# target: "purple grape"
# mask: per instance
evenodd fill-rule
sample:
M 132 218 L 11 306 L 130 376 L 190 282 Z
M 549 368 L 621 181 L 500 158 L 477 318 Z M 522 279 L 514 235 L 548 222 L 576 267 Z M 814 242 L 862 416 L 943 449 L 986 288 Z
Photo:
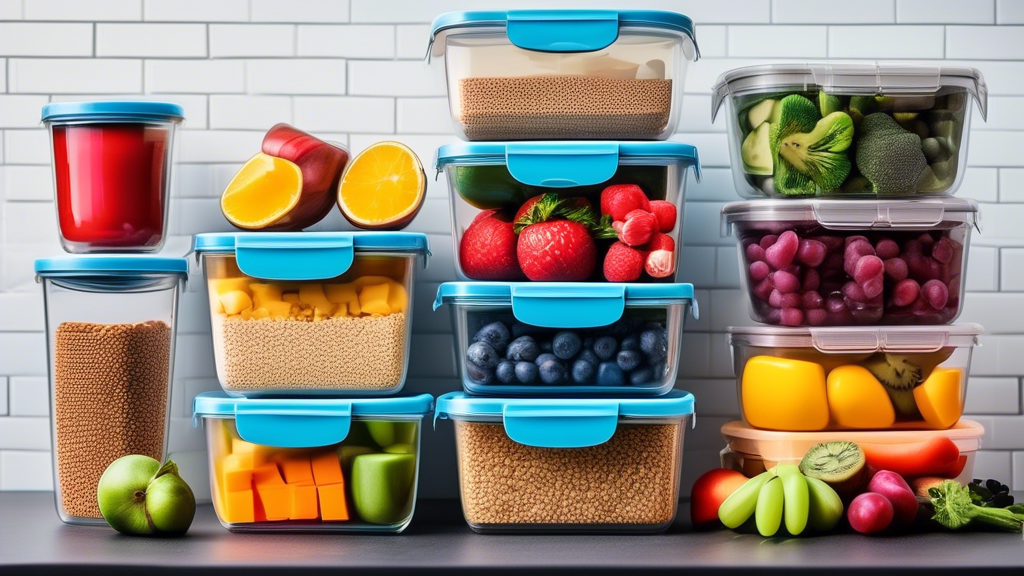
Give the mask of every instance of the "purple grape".
M 842 286 L 842 293 L 844 298 L 850 301 L 861 303 L 868 302 L 869 298 L 865 293 L 861 285 L 860 285 L 854 281 L 850 281 Z
M 827 270 L 842 270 L 844 267 L 844 256 L 841 252 L 837 252 L 829 255 L 826 259 L 823 266 Z
M 825 310 L 831 315 L 835 315 L 848 310 L 848 308 L 844 299 L 840 294 L 832 294 L 825 300 Z
M 750 244 L 746 249 L 746 257 L 748 262 L 759 262 L 764 260 L 765 254 L 765 249 L 757 244 Z
M 920 288 L 919 284 L 914 280 L 909 278 L 901 280 L 894 285 L 893 292 L 892 301 L 894 305 L 902 307 L 910 305 L 917 299 Z
M 860 235 L 853 235 L 845 237 L 844 242 L 844 246 L 848 247 L 851 244 L 858 241 L 869 242 L 866 236 Z
M 907 251 L 904 258 L 908 265 L 909 276 L 921 281 L 925 281 L 930 279 L 930 269 L 928 263 L 929 259 L 920 252 Z
M 820 242 L 825 245 L 828 251 L 832 252 L 840 249 L 844 247 L 845 243 L 843 238 L 837 236 L 827 235 L 821 235 L 811 238 L 814 240 Z
M 824 298 L 816 292 L 812 291 L 807 291 L 802 294 L 801 301 L 801 305 L 804 310 L 821 309 L 824 304 Z
M 769 324 L 775 325 L 780 323 L 781 319 L 781 310 L 776 308 L 768 308 L 765 312 L 762 318 L 762 322 Z
M 913 253 L 923 254 L 924 252 L 922 244 L 919 240 L 909 240 L 903 244 L 903 252 L 908 254 Z
M 907 262 L 901 258 L 897 257 L 887 259 L 883 262 L 885 273 L 888 277 L 896 281 L 906 279 L 909 273 Z
M 845 326 L 854 324 L 854 319 L 849 309 L 845 308 L 835 312 L 828 312 L 827 324 L 835 326 Z
M 820 285 L 820 276 L 817 270 L 813 268 L 809 268 L 804 273 L 800 289 L 804 292 L 817 290 Z
M 867 307 L 850 309 L 850 313 L 856 323 L 865 325 L 878 323 L 881 319 L 884 311 L 881 306 L 871 306 Z
M 932 246 L 935 242 L 934 237 L 928 232 L 924 232 L 919 236 L 918 240 L 923 246 L 928 247 Z
M 884 290 L 884 275 L 879 274 L 861 285 L 864 293 L 869 299 L 881 296 Z
M 822 309 L 809 309 L 805 313 L 807 324 L 813 326 L 820 326 L 826 324 L 828 317 L 828 313 Z
M 824 244 L 816 240 L 800 240 L 796 258 L 800 262 L 805 265 L 815 268 L 821 265 L 827 255 L 828 250 Z
M 784 294 L 777 289 L 772 291 L 768 303 L 774 308 L 789 308 L 800 307 L 802 300 L 800 295 L 796 293 L 788 293 Z
M 928 303 L 934 310 L 939 310 L 945 307 L 949 298 L 949 293 L 948 288 L 945 284 L 938 280 L 933 279 L 926 282 L 921 288 L 921 292 Z
M 768 277 L 770 270 L 768 264 L 762 261 L 755 261 L 749 265 L 749 273 L 752 280 L 758 282 Z
M 888 238 L 881 238 L 875 245 L 875 251 L 877 256 L 885 260 L 898 256 L 900 251 L 898 244 L 894 241 Z
M 780 320 L 780 324 L 787 326 L 799 326 L 803 324 L 804 318 L 804 312 L 798 308 L 786 308 L 781 311 Z
M 770 295 L 774 289 L 770 279 L 767 277 L 754 286 L 751 291 L 754 296 L 760 300 L 766 302 L 768 301 Z
M 800 281 L 794 274 L 780 269 L 772 274 L 772 282 L 777 290 L 785 294 L 796 292 L 800 286 Z
M 769 265 L 778 270 L 784 269 L 791 264 L 797 252 L 799 245 L 799 240 L 795 232 L 789 230 L 781 234 L 778 238 L 776 242 L 766 249 L 765 258 Z
M 873 255 L 863 255 L 856 263 L 854 268 L 853 279 L 863 286 L 869 281 L 881 276 L 884 271 L 884 265 L 881 259 Z
M 960 280 L 959 274 L 952 277 L 947 285 L 949 297 L 948 305 L 955 308 L 958 307 L 959 302 Z
M 758 245 L 765 250 L 775 243 L 779 236 L 769 234 L 762 237 Z

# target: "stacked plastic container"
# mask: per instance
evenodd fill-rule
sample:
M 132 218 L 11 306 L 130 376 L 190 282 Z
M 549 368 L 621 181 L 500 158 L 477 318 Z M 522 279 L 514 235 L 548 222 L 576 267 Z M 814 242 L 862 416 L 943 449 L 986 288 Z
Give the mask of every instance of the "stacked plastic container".
M 456 367 L 464 390 L 439 396 L 435 417 L 454 421 L 463 510 L 467 523 L 477 532 L 658 532 L 670 525 L 676 513 L 685 429 L 693 423 L 693 395 L 673 389 L 682 355 L 682 333 L 686 317 L 698 313 L 692 285 L 675 283 L 688 169 L 700 174 L 696 148 L 667 140 L 677 125 L 687 64 L 698 57 L 692 21 L 681 14 L 654 11 L 532 10 L 448 13 L 434 19 L 428 57 L 444 70 L 453 122 L 463 142 L 440 147 L 436 159 L 437 173 L 444 172 L 450 186 L 455 261 L 460 281 L 440 285 L 434 309 L 447 304 L 452 318 Z M 656 247 L 622 250 L 636 258 L 620 267 L 613 248 L 629 204 L 658 217 L 641 236 L 664 237 Z M 640 259 L 660 248 L 658 265 L 646 265 Z
M 789 64 L 745 67 L 722 74 L 713 92 L 712 117 L 725 105 L 734 178 L 739 194 L 752 200 L 727 204 L 722 211 L 723 232 L 735 235 L 739 252 L 741 288 L 746 295 L 751 319 L 766 326 L 729 328 L 743 420 L 722 427 L 728 444 L 722 464 L 753 474 L 779 462 L 798 462 L 814 443 L 848 439 L 861 444 L 911 444 L 940 434 L 954 439 L 962 455 L 943 475 L 969 479 L 983 430 L 976 422 L 961 420 L 972 351 L 983 328 L 973 324 L 952 324 L 962 311 L 970 233 L 979 226 L 977 203 L 953 197 L 964 175 L 973 104 L 985 118 L 988 92 L 980 72 L 970 68 L 936 66 Z

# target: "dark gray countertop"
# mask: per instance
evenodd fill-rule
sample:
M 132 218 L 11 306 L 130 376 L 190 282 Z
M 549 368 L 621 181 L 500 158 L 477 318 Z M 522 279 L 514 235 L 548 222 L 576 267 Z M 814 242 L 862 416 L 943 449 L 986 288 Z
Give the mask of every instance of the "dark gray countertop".
M 332 570 L 344 574 L 374 573 L 401 574 L 526 572 L 533 574 L 577 572 L 592 573 L 643 569 L 645 573 L 733 572 L 806 571 L 834 574 L 892 569 L 935 575 L 977 569 L 1024 574 L 1024 541 L 1020 535 L 1000 533 L 920 534 L 869 538 L 853 534 L 793 539 L 768 539 L 725 531 L 692 533 L 683 518 L 666 534 L 637 536 L 475 535 L 464 523 L 457 501 L 421 501 L 411 526 L 401 535 L 233 534 L 222 528 L 209 505 L 202 505 L 187 537 L 174 539 L 127 538 L 103 527 L 76 527 L 63 525 L 55 514 L 52 493 L 0 493 L 0 575 L 55 573 L 108 575 L 131 572 L 137 576 L 189 570 L 190 575 L 208 572 L 283 573 Z M 689 517 L 685 502 L 679 516 Z

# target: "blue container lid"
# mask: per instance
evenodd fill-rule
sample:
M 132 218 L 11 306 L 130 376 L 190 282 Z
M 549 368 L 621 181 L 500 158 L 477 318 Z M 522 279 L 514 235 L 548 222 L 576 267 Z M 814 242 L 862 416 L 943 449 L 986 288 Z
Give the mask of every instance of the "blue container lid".
M 434 400 L 429 394 L 407 397 L 347 399 L 277 398 L 247 398 L 230 396 L 222 392 L 207 392 L 196 396 L 193 403 L 194 417 L 235 418 L 237 431 L 243 440 L 267 446 L 298 448 L 325 446 L 338 443 L 347 437 L 353 417 L 408 417 L 425 416 L 433 410 Z
M 148 274 L 187 274 L 187 262 L 185 258 L 144 255 L 127 255 L 100 254 L 96 255 L 72 255 L 39 259 L 34 264 L 35 273 L 41 277 L 74 277 L 104 275 L 119 276 L 130 276 Z
M 184 117 L 184 111 L 181 105 L 169 102 L 139 101 L 92 101 L 88 102 L 56 102 L 45 105 L 42 109 L 42 122 L 65 122 L 95 120 L 124 121 L 181 121 Z
M 548 448 L 577 448 L 598 445 L 608 441 L 615 434 L 620 418 L 676 418 L 694 415 L 694 396 L 687 391 L 673 390 L 662 397 L 609 399 L 605 398 L 544 399 L 511 397 L 491 397 L 471 396 L 463 392 L 451 392 L 438 397 L 436 403 L 435 418 L 480 421 L 502 422 L 509 437 L 520 444 Z

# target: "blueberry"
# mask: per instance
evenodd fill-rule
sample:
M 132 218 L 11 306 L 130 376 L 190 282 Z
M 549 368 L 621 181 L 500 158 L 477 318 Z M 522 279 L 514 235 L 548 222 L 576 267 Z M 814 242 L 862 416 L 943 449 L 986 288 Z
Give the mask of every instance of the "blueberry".
M 600 364 L 601 360 L 592 350 L 588 348 L 584 348 L 580 353 L 576 360 L 581 360 L 586 361 L 595 366 Z
M 540 343 L 540 347 L 543 352 L 552 352 L 553 348 L 552 342 L 548 341 L 544 341 Z
M 519 322 L 513 322 L 511 330 L 511 334 L 513 338 L 518 338 L 525 335 L 535 334 L 540 330 L 536 327 Z
M 623 339 L 620 345 L 620 350 L 627 351 L 639 351 L 640 349 L 639 338 L 637 334 L 630 334 Z
M 538 376 L 538 369 L 537 365 L 531 362 L 521 361 L 516 363 L 515 368 L 515 376 L 522 384 L 531 384 L 535 382 Z
M 652 368 L 648 367 L 635 370 L 629 374 L 630 383 L 635 386 L 638 386 L 651 383 L 655 380 Z
M 508 329 L 503 322 L 493 322 L 482 327 L 473 338 L 473 342 L 483 342 L 489 344 L 495 351 L 503 351 L 508 344 L 510 339 L 510 334 Z
M 505 384 L 512 384 L 515 379 L 515 367 L 513 363 L 507 360 L 502 360 L 497 366 L 495 370 L 495 374 L 498 380 Z
M 557 361 L 559 360 L 554 354 L 550 353 L 542 353 L 535 359 L 535 364 L 539 366 L 545 362 L 552 360 Z
M 477 342 L 470 345 L 466 353 L 466 358 L 469 362 L 485 370 L 490 371 L 498 364 L 499 356 L 491 346 L 483 342 Z
M 493 379 L 493 375 L 492 373 L 477 366 L 471 362 L 466 362 L 466 374 L 469 378 L 472 381 L 483 384 L 487 384 L 491 383 Z
M 617 342 L 615 338 L 610 336 L 604 336 L 597 339 L 594 343 L 593 350 L 598 357 L 602 360 L 611 360 L 615 354 L 617 346 Z
M 580 359 L 575 361 L 572 366 L 572 378 L 575 383 L 583 385 L 592 383 L 596 372 L 595 365 L 585 360 Z
M 600 386 L 621 386 L 625 384 L 625 374 L 617 364 L 613 362 L 602 362 L 598 368 L 597 375 L 597 384 Z
M 506 358 L 514 362 L 518 362 L 522 361 L 533 362 L 541 352 L 533 338 L 529 336 L 521 336 L 510 343 L 507 349 Z
M 643 352 L 651 363 L 658 363 L 666 357 L 667 353 L 667 335 L 663 330 L 657 329 L 649 329 L 644 331 L 640 335 L 640 347 Z
M 624 371 L 629 372 L 636 368 L 641 362 L 642 358 L 640 353 L 635 351 L 625 350 L 619 352 L 616 358 L 616 361 L 619 367 Z
M 539 365 L 539 371 L 541 380 L 547 384 L 559 384 L 566 378 L 566 371 L 564 365 L 556 360 L 548 360 Z
M 585 349 L 592 349 L 595 339 L 591 336 L 586 336 L 582 341 L 582 347 Z
M 574 357 L 579 352 L 582 345 L 580 337 L 574 332 L 565 331 L 557 333 L 554 337 L 552 343 L 554 355 L 563 360 L 567 360 Z

